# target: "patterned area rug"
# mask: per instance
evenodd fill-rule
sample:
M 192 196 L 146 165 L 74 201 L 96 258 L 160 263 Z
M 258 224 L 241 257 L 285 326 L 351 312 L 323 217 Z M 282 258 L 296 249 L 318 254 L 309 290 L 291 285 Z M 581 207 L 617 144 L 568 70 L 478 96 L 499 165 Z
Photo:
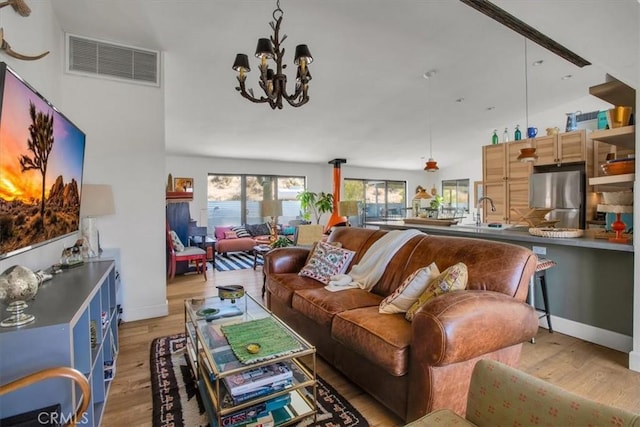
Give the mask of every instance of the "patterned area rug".
M 253 268 L 253 254 L 242 252 L 229 252 L 226 256 L 216 253 L 215 258 L 215 266 L 217 271 L 229 271 L 236 270 Z M 257 265 L 263 265 L 262 256 L 258 255 L 257 261 Z
M 151 361 L 150 359 L 153 408 L 153 427 L 203 427 L 209 425 L 204 407 L 201 401 L 185 355 L 185 338 L 184 334 L 155 338 L 151 345 Z M 314 425 L 311 418 L 298 423 L 296 427 L 369 427 L 368 423 L 361 414 L 346 401 L 334 388 L 317 376 L 318 417 Z

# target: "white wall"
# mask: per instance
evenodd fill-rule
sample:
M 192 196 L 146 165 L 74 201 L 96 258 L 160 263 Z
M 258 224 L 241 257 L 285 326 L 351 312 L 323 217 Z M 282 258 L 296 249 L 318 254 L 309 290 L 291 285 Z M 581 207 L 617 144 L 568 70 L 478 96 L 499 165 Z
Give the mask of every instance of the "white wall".
M 164 91 L 160 88 L 64 74 L 64 35 L 53 16 L 49 2 L 35 2 L 31 5 L 32 13 L 29 19 L 21 18 L 8 7 L 0 11 L 6 35 L 16 50 L 30 53 L 48 49 L 53 52 L 45 58 L 35 62 L 11 61 L 2 55 L 19 74 L 46 97 L 62 112 L 87 134 L 83 182 L 97 184 L 110 184 L 113 190 L 116 215 L 98 219 L 102 246 L 106 248 L 120 248 L 122 265 L 123 320 L 128 321 L 167 314 L 164 215 Z M 61 249 L 74 243 L 77 236 L 52 243 L 0 262 L 0 270 L 15 264 L 22 264 L 32 269 L 46 268 L 59 260 Z

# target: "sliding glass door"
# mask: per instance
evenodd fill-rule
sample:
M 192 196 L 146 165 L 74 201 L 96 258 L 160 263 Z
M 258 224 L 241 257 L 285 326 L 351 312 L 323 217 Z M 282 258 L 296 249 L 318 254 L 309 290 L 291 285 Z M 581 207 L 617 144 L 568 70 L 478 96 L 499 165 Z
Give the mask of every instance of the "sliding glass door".
M 296 198 L 297 194 L 304 190 L 306 181 L 304 177 L 299 177 L 264 175 L 230 175 L 210 174 L 208 178 L 208 230 L 211 235 L 215 226 L 265 223 L 269 218 L 261 217 L 261 204 L 263 200 L 282 200 L 284 214 L 277 219 L 280 224 L 286 224 L 300 215 L 300 203 Z

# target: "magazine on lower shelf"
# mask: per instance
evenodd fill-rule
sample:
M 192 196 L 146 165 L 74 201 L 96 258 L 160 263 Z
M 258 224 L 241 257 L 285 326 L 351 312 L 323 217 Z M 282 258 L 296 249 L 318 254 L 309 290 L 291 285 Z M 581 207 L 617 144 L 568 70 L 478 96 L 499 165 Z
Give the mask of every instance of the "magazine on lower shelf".
M 220 399 L 222 407 L 227 408 L 255 399 L 284 390 L 291 387 L 293 383 L 293 377 L 272 382 L 256 388 L 246 393 L 236 395 L 232 395 L 228 389 L 225 382 L 221 380 L 221 399 Z M 214 386 L 215 380 L 215 376 L 212 372 L 208 359 L 202 355 L 202 360 L 210 383 Z
M 272 364 L 246 370 L 238 373 L 229 375 L 223 378 L 223 380 L 229 392 L 234 396 L 248 393 L 265 386 L 271 386 L 285 380 L 291 380 L 293 377 L 293 373 L 288 365 L 283 362 L 277 362 Z
M 258 403 L 228 415 L 222 416 L 221 421 L 222 426 L 241 426 L 258 421 L 258 419 L 264 417 L 270 412 L 286 406 L 291 402 L 291 396 L 288 394 L 284 394 L 269 400 Z

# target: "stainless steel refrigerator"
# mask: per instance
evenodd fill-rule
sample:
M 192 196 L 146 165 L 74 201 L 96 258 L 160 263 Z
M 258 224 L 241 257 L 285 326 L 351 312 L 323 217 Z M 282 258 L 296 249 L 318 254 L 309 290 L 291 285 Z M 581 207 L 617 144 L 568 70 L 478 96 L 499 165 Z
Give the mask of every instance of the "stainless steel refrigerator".
M 584 187 L 583 183 L 584 179 L 580 171 L 572 170 L 574 171 L 566 171 L 535 173 L 531 175 L 530 184 L 530 208 L 543 208 L 554 209 L 545 217 L 549 220 L 559 220 L 555 227 L 564 228 L 584 228 L 585 221 L 584 210 Z

